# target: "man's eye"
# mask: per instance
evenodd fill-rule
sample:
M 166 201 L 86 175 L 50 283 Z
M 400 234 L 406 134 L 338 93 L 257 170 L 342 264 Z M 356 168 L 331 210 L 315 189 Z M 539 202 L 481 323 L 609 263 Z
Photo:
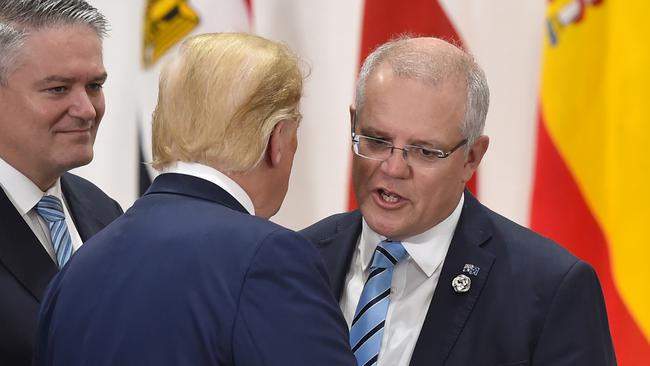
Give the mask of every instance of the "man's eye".
M 95 91 L 100 91 L 103 87 L 103 85 L 99 83 L 92 83 L 88 85 L 88 89 Z
M 55 86 L 57 87 L 52 87 L 47 89 L 47 92 L 54 94 L 60 94 L 64 93 L 67 89 L 67 87 L 63 86 Z
M 439 153 L 437 151 L 424 148 L 420 148 L 422 147 L 416 149 L 418 150 L 418 151 L 421 156 L 425 158 L 435 158 L 439 157 Z

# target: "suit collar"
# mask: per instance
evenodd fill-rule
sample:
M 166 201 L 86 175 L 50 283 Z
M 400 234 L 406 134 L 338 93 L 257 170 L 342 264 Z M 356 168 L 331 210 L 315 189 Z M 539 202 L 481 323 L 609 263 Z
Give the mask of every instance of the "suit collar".
M 200 163 L 177 161 L 163 168 L 162 173 L 173 173 L 189 175 L 204 179 L 215 184 L 227 192 L 237 200 L 251 215 L 255 215 L 255 207 L 249 195 L 237 182 L 227 175 L 212 167 Z
M 94 209 L 97 204 L 82 190 L 75 184 L 75 180 L 82 179 L 69 173 L 65 173 L 61 178 L 61 188 L 70 213 L 74 223 L 75 227 L 81 238 L 82 242 L 85 242 L 99 230 L 111 222 L 103 219 L 97 215 L 97 210 Z
M 0 191 L 0 265 L 4 265 L 7 269 L 33 296 L 39 302 L 51 278 L 58 272 L 58 268 L 27 224 L 1 188 Z
M 173 173 L 166 173 L 158 176 L 152 183 L 145 195 L 161 194 L 162 193 L 181 195 L 211 201 L 225 206 L 231 209 L 244 213 L 249 213 L 233 196 L 217 185 L 204 179 L 189 175 Z
M 343 214 L 340 220 L 337 221 L 335 234 L 333 236 L 319 240 L 316 244 L 325 262 L 328 266 L 328 270 L 331 286 L 336 298 L 340 300 L 343 290 L 345 280 L 362 227 L 362 221 L 360 212 L 356 210 L 350 213 Z
M 464 207 L 447 255 L 445 259 L 440 277 L 411 359 L 411 365 L 416 366 L 443 363 L 446 359 L 459 336 L 485 284 L 495 258 L 493 254 L 482 248 L 492 238 L 492 225 L 484 210 L 486 209 L 466 190 Z M 472 280 L 469 292 L 460 294 L 455 292 L 451 285 L 453 279 L 463 273 L 464 264 L 471 264 L 480 269 L 477 276 L 466 274 Z

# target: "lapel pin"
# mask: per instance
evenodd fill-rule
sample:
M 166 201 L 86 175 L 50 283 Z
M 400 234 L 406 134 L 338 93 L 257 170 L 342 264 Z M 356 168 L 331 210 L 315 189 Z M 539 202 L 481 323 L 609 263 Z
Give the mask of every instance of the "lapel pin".
M 472 264 L 465 264 L 463 269 L 462 272 L 474 276 L 478 276 L 478 274 L 480 270 L 480 268 Z
M 457 276 L 452 280 L 452 287 L 456 293 L 465 293 L 469 291 L 470 289 L 471 283 L 471 279 L 467 276 L 463 274 L 461 274 Z

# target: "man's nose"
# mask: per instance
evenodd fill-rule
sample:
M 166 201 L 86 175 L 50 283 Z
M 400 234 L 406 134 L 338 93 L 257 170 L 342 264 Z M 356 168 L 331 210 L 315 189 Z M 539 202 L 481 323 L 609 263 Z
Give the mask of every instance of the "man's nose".
M 407 161 L 407 150 L 403 148 L 395 147 L 393 146 L 391 149 L 391 153 L 389 157 L 382 162 L 382 169 L 387 175 L 398 178 L 404 178 L 408 177 L 410 171 L 410 167 Z
M 97 112 L 92 100 L 85 89 L 84 90 L 77 92 L 72 95 L 72 100 L 68 112 L 72 117 L 78 118 L 85 121 L 93 120 L 96 118 Z

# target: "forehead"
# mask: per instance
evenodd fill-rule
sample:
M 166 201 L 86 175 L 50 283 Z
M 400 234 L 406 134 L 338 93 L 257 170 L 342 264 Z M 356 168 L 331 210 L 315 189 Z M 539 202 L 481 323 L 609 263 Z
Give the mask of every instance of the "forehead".
M 357 122 L 360 128 L 367 130 L 379 131 L 393 136 L 404 135 L 410 140 L 419 139 L 436 141 L 459 137 L 460 130 L 465 111 L 466 95 L 466 83 L 458 77 L 442 81 L 435 85 L 427 81 L 400 77 L 394 74 L 389 67 L 381 67 L 369 77 L 366 84 L 364 105 Z
M 15 74 L 28 74 L 34 78 L 45 77 L 55 75 L 78 76 L 104 73 L 102 54 L 102 44 L 101 39 L 91 27 L 84 25 L 63 25 L 30 32 L 26 38 L 23 45 L 17 55 L 16 66 L 10 78 Z

